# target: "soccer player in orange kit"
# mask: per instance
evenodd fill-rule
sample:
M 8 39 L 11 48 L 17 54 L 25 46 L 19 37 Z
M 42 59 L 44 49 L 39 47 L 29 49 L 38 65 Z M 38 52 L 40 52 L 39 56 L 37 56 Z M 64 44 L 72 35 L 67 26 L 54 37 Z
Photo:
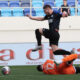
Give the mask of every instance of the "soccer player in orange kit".
M 44 64 L 40 65 L 37 66 L 37 70 L 40 71 L 41 71 L 45 74 L 53 75 L 64 74 L 75 74 L 80 73 L 80 67 L 74 67 L 72 64 L 73 60 L 77 59 L 78 57 L 80 60 L 80 55 L 76 54 L 72 54 L 68 56 L 67 56 L 61 60 L 59 61 L 47 60 Z M 58 63 L 59 65 L 58 66 L 55 64 Z M 56 62 L 56 63 L 55 63 L 55 62 Z

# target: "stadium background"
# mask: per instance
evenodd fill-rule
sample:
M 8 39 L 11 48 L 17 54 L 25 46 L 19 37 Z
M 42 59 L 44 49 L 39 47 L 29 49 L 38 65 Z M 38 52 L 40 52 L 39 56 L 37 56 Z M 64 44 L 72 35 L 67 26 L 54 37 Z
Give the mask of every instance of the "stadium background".
M 36 71 L 36 67 L 34 66 L 26 66 L 20 67 L 23 65 L 35 65 L 42 64 L 46 59 L 50 59 L 54 58 L 49 56 L 53 54 L 51 54 L 49 53 L 49 49 L 48 40 L 43 37 L 42 41 L 44 46 L 44 49 L 42 57 L 39 54 L 39 52 L 33 52 L 35 53 L 30 52 L 30 54 L 28 56 L 26 55 L 28 51 L 30 51 L 30 49 L 34 48 L 36 44 L 36 42 L 34 30 L 37 28 L 48 28 L 48 22 L 46 21 L 41 22 L 39 21 L 35 21 L 31 20 L 26 17 L 26 14 L 29 14 L 35 17 L 40 16 L 45 16 L 45 15 L 42 8 L 44 6 L 42 5 L 48 4 L 52 6 L 53 10 L 58 10 L 59 12 L 61 7 L 59 7 L 63 4 L 63 0 L 0 0 L 0 58 L 1 56 L 0 64 L 1 66 L 5 65 L 9 65 L 12 66 L 11 69 L 11 75 L 4 77 L 6 76 L 1 76 L 0 79 L 2 80 L 6 79 L 7 80 L 14 80 L 12 79 L 19 80 L 17 79 L 21 80 L 26 79 L 30 80 L 39 79 L 39 80 L 44 79 L 49 80 L 50 77 L 53 79 L 57 80 L 60 78 L 63 80 L 66 78 L 66 80 L 73 80 L 74 77 L 74 80 L 79 79 L 79 75 L 69 76 L 64 76 L 64 78 L 63 79 L 61 74 L 61 76 L 59 75 L 57 79 L 57 76 L 53 77 L 53 76 L 47 76 L 47 77 L 40 73 Z M 59 47 L 70 51 L 74 48 L 78 54 L 80 51 L 80 36 L 79 38 L 80 30 L 80 0 L 67 0 L 70 9 L 71 15 L 68 17 L 63 19 L 63 18 L 61 19 L 60 26 L 60 35 L 61 35 L 59 43 Z M 75 64 L 79 64 L 80 62 L 79 60 L 75 62 Z M 17 65 L 19 66 L 17 67 L 13 67 Z M 34 78 L 29 78 L 32 76 Z M 57 58 L 62 58 L 60 57 L 59 57 Z M 34 76 L 37 75 L 37 77 Z M 43 77 L 40 77 L 41 76 Z M 22 77 L 24 78 L 21 78 Z

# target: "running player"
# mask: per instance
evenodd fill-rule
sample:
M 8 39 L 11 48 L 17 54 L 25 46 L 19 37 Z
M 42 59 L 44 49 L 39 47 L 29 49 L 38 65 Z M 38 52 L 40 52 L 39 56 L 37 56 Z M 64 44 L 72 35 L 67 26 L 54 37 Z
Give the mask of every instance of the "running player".
M 62 74 L 75 74 L 80 73 L 80 67 L 74 67 L 72 64 L 73 60 L 74 60 L 78 58 L 80 59 L 80 55 L 76 54 L 72 54 L 68 56 L 67 56 L 61 60 L 60 61 L 56 61 L 56 64 L 54 61 L 50 60 L 48 60 L 42 65 L 37 66 L 37 70 L 40 71 L 41 71 L 45 74 L 55 75 Z M 56 65 L 57 62 L 59 65 Z
M 30 18 L 30 19 L 39 21 L 48 20 L 49 24 L 49 29 L 42 28 L 40 29 L 36 29 L 35 31 L 37 42 L 37 47 L 32 50 L 32 51 L 36 51 L 40 49 L 42 49 L 41 37 L 43 34 L 44 37 L 49 39 L 49 42 L 51 47 L 53 51 L 53 52 L 57 50 L 58 48 L 58 42 L 60 37 L 59 32 L 59 25 L 61 17 L 67 17 L 68 16 L 67 12 L 64 11 L 61 15 L 60 13 L 53 11 L 53 10 L 50 5 L 46 5 L 42 8 L 44 9 L 44 13 L 47 15 L 44 17 L 33 17 L 29 15 L 26 16 Z

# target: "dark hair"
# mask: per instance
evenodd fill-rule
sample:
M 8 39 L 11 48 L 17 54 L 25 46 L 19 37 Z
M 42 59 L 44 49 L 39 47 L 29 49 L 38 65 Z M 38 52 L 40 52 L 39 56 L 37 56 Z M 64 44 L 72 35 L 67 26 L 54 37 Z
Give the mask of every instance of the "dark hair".
M 38 65 L 37 68 L 37 70 L 41 72 L 42 71 L 44 70 L 42 69 L 41 65 Z
M 52 9 L 50 5 L 44 5 L 43 9 L 49 8 Z

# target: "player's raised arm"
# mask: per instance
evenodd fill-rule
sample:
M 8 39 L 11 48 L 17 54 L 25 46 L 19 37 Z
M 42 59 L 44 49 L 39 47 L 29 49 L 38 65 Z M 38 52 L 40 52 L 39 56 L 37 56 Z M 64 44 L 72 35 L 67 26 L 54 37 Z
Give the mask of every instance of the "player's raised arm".
M 44 20 L 44 17 L 34 17 L 30 15 L 28 15 L 26 16 L 33 20 L 42 21 Z
M 63 62 L 67 62 L 72 61 L 78 58 L 79 60 L 80 56 L 80 55 L 76 54 L 72 54 L 70 55 L 69 55 L 60 60 L 58 60 L 54 61 L 58 64 L 59 64 Z

